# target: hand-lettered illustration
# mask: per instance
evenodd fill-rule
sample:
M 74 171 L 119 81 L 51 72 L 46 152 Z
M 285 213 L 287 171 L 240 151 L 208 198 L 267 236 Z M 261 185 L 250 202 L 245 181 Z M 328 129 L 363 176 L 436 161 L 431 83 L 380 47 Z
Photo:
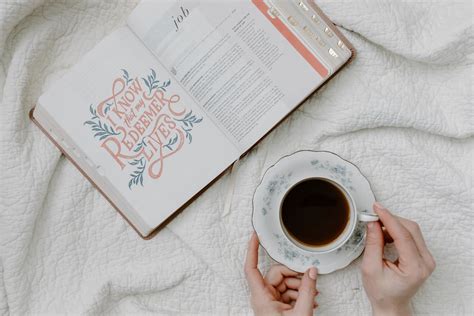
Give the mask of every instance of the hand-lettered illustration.
M 130 172 L 130 178 L 128 182 L 129 190 L 139 185 L 144 186 L 144 178 L 158 179 L 164 171 L 164 160 L 180 151 L 185 144 L 191 144 L 193 140 L 192 133 L 194 127 L 204 120 L 185 106 L 178 94 L 167 92 L 172 85 L 171 80 L 160 80 L 154 68 L 142 77 L 131 77 L 127 69 L 121 69 L 121 74 L 113 80 L 111 95 L 96 105 L 89 105 L 90 118 L 83 123 L 89 127 L 99 144 L 114 160 L 119 168 L 125 172 Z

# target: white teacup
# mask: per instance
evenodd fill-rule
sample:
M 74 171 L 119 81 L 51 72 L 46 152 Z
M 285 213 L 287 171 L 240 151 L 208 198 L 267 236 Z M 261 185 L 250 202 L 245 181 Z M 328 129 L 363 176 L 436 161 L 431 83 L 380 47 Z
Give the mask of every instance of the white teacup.
M 365 222 L 378 221 L 379 219 L 376 214 L 371 214 L 358 212 L 353 198 L 347 189 L 340 183 L 332 179 L 320 177 L 310 177 L 302 180 L 289 187 L 283 195 L 280 202 L 280 224 L 287 238 L 298 247 L 305 250 L 317 253 L 328 253 L 336 250 L 342 247 L 350 239 L 354 232 L 358 221 Z M 287 230 L 283 223 L 281 214 L 283 202 L 288 194 L 295 186 L 304 181 L 310 180 L 313 179 L 317 179 L 325 181 L 337 187 L 343 194 L 349 206 L 349 218 L 343 231 L 335 239 L 328 243 L 320 246 L 306 244 L 293 237 Z

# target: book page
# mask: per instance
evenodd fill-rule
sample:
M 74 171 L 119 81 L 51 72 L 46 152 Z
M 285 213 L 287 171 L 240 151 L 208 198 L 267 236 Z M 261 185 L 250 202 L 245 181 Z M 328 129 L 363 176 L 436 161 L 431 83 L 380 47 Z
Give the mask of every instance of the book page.
M 69 143 L 83 160 L 101 170 L 94 177 L 104 177 L 115 190 L 115 194 L 124 198 L 128 205 L 153 229 L 207 185 L 230 165 L 238 156 L 238 152 L 207 115 L 188 95 L 168 72 L 127 27 L 113 33 L 92 50 L 65 76 L 51 87 L 39 100 L 40 106 L 63 132 Z M 58 134 L 62 131 L 53 131 Z
M 274 23 L 266 12 L 268 8 L 264 2 L 255 0 L 225 2 L 189 1 L 143 1 L 130 16 L 128 22 L 129 26 L 186 89 L 196 102 L 202 106 L 229 138 L 238 145 L 240 152 L 243 153 L 263 136 L 329 76 L 328 69 L 281 23 Z

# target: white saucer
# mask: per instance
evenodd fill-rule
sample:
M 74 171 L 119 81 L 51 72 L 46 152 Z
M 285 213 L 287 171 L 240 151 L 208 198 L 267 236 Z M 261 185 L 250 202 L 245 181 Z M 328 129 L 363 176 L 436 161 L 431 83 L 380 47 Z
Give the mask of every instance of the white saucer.
M 371 213 L 372 208 L 375 198 L 368 181 L 355 165 L 331 152 L 303 150 L 283 157 L 266 171 L 261 182 L 256 188 L 253 199 L 253 225 L 261 243 L 271 258 L 295 271 L 304 272 L 311 266 L 317 267 L 320 274 L 326 274 L 345 267 L 360 255 L 364 248 L 366 232 L 366 224 L 359 221 L 353 235 L 342 247 L 332 252 L 321 254 L 299 248 L 286 236 L 280 223 L 280 203 L 288 188 L 304 179 L 312 177 L 323 177 L 332 179 L 344 185 L 350 192 L 355 202 L 358 211 Z

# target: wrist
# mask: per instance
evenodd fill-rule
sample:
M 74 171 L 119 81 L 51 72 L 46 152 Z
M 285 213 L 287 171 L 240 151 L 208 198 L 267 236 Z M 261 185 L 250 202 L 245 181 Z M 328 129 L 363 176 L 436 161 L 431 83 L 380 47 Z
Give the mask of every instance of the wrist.
M 409 302 L 405 304 L 394 305 L 388 306 L 382 306 L 384 307 L 372 305 L 372 311 L 374 316 L 408 316 L 412 315 L 412 314 Z

